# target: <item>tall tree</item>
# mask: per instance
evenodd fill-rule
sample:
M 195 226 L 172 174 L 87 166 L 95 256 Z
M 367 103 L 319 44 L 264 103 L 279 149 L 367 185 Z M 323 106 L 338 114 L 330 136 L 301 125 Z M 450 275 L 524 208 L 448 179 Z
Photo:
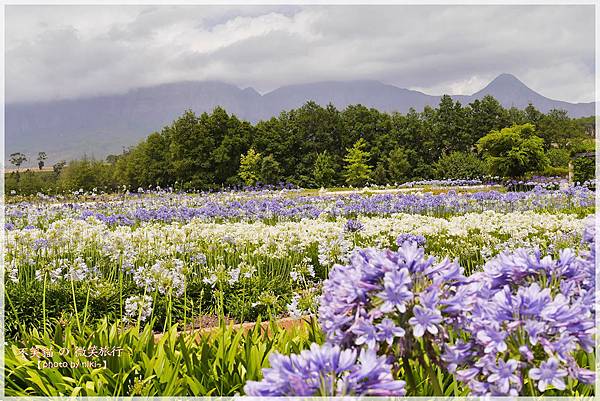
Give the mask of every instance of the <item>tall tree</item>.
M 45 161 L 47 158 L 47 156 L 45 152 L 41 151 L 42 152 L 38 152 L 38 158 L 37 156 L 38 166 L 39 170 L 42 170 L 44 166 L 45 162 Z
M 239 172 L 239 176 L 243 181 L 247 185 L 254 185 L 258 182 L 262 180 L 261 173 L 262 156 L 253 149 L 251 147 L 246 154 L 241 156 L 240 163 Z
M 263 183 L 268 184 L 274 184 L 281 180 L 281 171 L 280 164 L 276 161 L 272 155 L 268 155 L 262 159 L 260 166 L 260 176 Z
M 329 187 L 333 185 L 336 177 L 336 166 L 332 156 L 326 151 L 323 151 L 325 152 L 319 153 L 314 164 L 313 173 L 314 180 L 317 186 L 324 187 Z
M 583 127 L 570 118 L 565 110 L 551 110 L 540 118 L 537 128 L 538 135 L 544 139 L 544 146 L 547 150 L 552 147 L 566 148 L 572 145 L 575 141 L 580 140 L 586 137 Z
M 410 174 L 411 165 L 409 161 L 408 156 L 404 148 L 398 147 L 391 151 L 387 159 L 387 173 L 389 179 L 395 183 L 399 183 L 407 180 Z
M 15 152 L 17 153 L 12 153 L 9 157 L 9 159 L 10 163 L 14 165 L 17 169 L 19 169 L 23 162 L 27 161 L 27 159 L 26 155 L 20 152 Z
M 360 186 L 365 184 L 370 180 L 371 176 L 372 167 L 369 163 L 370 153 L 366 151 L 367 143 L 362 137 L 354 145 L 352 148 L 347 149 L 347 155 L 343 158 L 346 163 L 345 168 L 345 180 L 347 184 L 354 186 Z

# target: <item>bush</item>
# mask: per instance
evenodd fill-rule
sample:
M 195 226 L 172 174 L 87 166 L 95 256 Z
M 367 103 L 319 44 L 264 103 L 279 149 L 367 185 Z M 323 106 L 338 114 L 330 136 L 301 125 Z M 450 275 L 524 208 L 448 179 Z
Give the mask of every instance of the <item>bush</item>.
M 568 174 L 568 167 L 557 167 L 547 166 L 541 173 L 540 175 L 547 177 L 566 177 Z
M 550 166 L 555 167 L 560 167 L 567 168 L 570 160 L 570 151 L 566 149 L 560 149 L 552 148 L 547 151 L 547 156 Z
M 535 131 L 535 127 L 531 124 L 524 124 L 522 125 L 514 125 L 509 128 L 504 128 L 500 131 L 494 130 L 480 139 L 477 143 L 478 150 L 484 157 L 489 167 L 491 175 L 506 177 L 522 177 L 528 172 L 541 170 L 546 167 L 548 161 L 543 147 L 544 143 L 542 138 L 534 135 Z
M 434 166 L 437 178 L 462 179 L 472 179 L 479 178 L 487 174 L 486 166 L 484 162 L 475 155 L 467 152 L 453 152 L 447 155 L 443 155 Z
M 5 193 L 11 194 L 13 190 L 16 194 L 23 195 L 32 195 L 40 192 L 47 193 L 45 194 L 56 192 L 56 176 L 51 172 L 45 171 L 27 170 L 24 172 L 12 172 L 4 175 L 5 183 Z
M 75 191 L 81 189 L 85 191 L 90 191 L 95 188 L 99 190 L 109 189 L 113 190 L 118 187 L 114 179 L 114 165 L 100 161 L 85 159 L 72 161 L 60 172 L 59 183 L 63 190 L 70 191 Z
M 581 157 L 573 160 L 573 174 L 574 172 L 573 181 L 582 183 L 589 180 L 593 180 L 595 177 L 595 158 Z

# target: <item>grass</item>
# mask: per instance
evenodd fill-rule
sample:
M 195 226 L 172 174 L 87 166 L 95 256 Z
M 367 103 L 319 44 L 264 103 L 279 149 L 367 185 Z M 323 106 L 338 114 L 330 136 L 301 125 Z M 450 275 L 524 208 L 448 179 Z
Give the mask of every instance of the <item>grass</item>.
M 231 396 L 243 391 L 243 385 L 249 380 L 260 380 L 262 368 L 268 366 L 268 355 L 275 351 L 286 354 L 297 353 L 313 342 L 322 342 L 322 336 L 314 321 L 309 320 L 304 324 L 285 330 L 278 328 L 275 322 L 271 322 L 267 331 L 257 324 L 250 331 L 236 330 L 223 324 L 212 334 L 196 335 L 177 332 L 178 325 L 173 325 L 157 342 L 149 324 L 142 328 L 136 326 L 124 329 L 117 323 L 110 324 L 105 318 L 94 326 L 84 326 L 81 331 L 72 323 L 56 326 L 54 332 L 45 334 L 36 330 L 24 330 L 22 339 L 6 347 L 5 355 L 6 385 L 5 394 L 10 396 Z M 31 356 L 31 348 L 53 350 L 52 354 Z M 29 355 L 24 357 L 21 350 L 27 350 Z

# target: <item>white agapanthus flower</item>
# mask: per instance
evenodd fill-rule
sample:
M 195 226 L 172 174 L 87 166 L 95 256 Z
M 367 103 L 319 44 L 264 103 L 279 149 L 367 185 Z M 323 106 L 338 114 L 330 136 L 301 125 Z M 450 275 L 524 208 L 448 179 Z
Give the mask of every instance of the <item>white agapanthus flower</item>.
M 240 274 L 241 270 L 240 267 L 236 267 L 238 268 L 233 269 L 228 272 L 230 277 L 228 281 L 229 285 L 233 285 L 239 281 Z
M 213 288 L 216 283 L 218 278 L 217 277 L 215 274 L 211 274 L 209 277 L 205 277 L 203 280 L 203 281 L 205 284 L 209 284 Z
M 294 294 L 292 298 L 292 301 L 287 306 L 287 310 L 290 316 L 296 318 L 300 317 L 301 316 L 301 312 L 298 307 L 298 303 L 300 299 L 300 295 L 298 294 Z
M 134 296 L 130 297 L 125 300 L 125 309 L 123 319 L 125 323 L 132 323 L 137 322 L 138 319 L 143 322 L 151 316 L 152 312 L 152 298 L 147 295 L 142 296 Z

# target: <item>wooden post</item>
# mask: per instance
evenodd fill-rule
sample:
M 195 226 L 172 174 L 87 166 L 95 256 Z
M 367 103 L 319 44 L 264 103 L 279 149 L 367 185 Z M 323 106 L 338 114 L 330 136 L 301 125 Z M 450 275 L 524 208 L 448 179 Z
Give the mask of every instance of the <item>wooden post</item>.
M 572 159 L 569 160 L 568 169 L 568 181 L 570 185 L 573 184 L 573 164 Z

